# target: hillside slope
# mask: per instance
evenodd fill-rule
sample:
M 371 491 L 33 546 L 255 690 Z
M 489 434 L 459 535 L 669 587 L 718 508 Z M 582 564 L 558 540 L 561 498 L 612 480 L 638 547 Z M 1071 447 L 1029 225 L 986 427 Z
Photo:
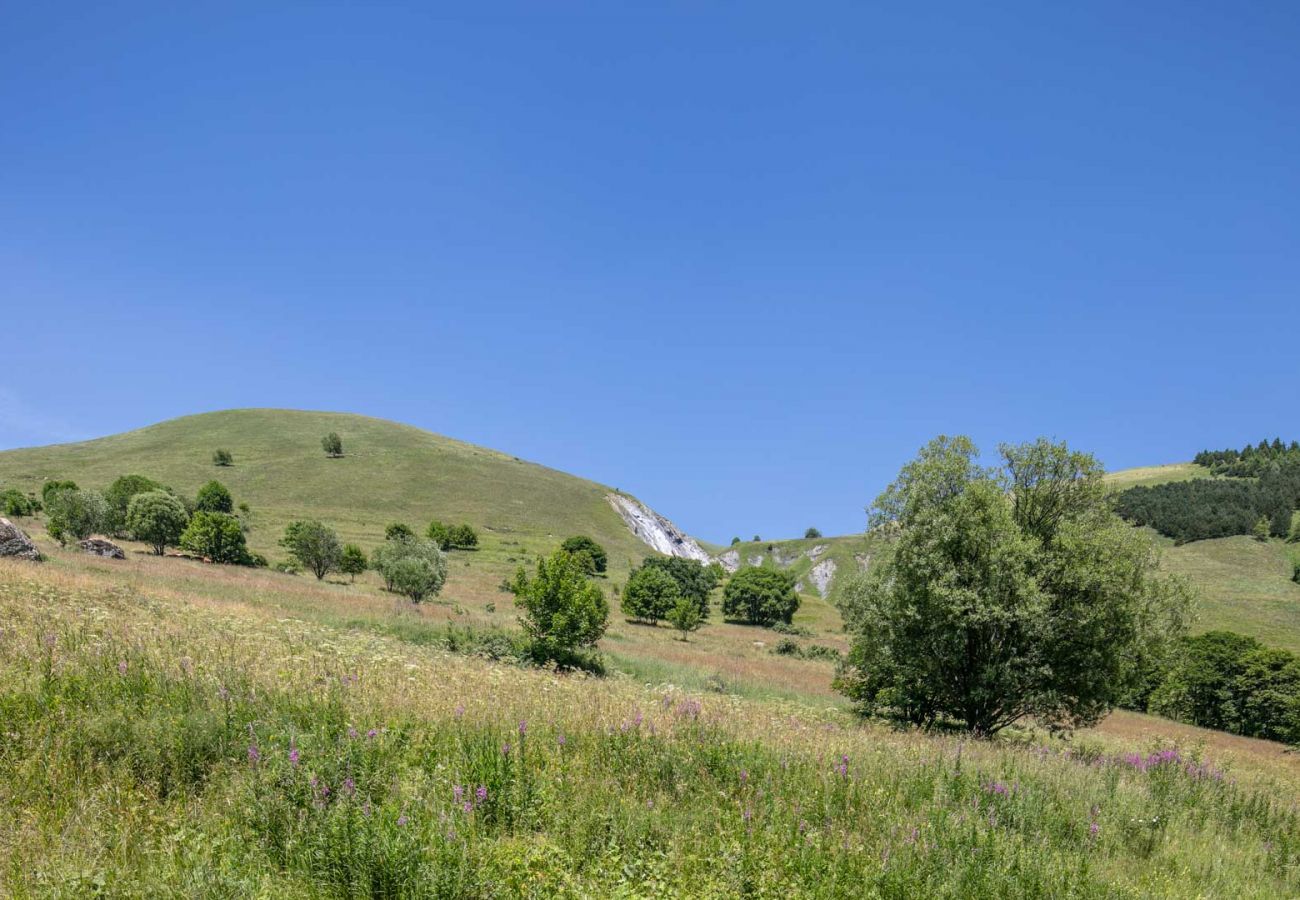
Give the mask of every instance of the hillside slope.
M 385 523 L 402 520 L 422 530 L 432 518 L 471 523 L 483 533 L 485 555 L 544 550 L 570 534 L 587 533 L 606 546 L 619 564 L 645 556 L 650 550 L 633 535 L 606 498 L 611 488 L 501 453 L 388 421 L 351 414 L 264 409 L 211 412 L 171 420 L 138 430 L 85 442 L 0 452 L 0 484 L 36 491 L 46 478 L 72 478 L 84 487 L 103 488 L 120 474 L 144 474 L 191 495 L 206 481 L 216 477 L 253 508 L 255 525 L 249 545 L 275 558 L 283 555 L 275 545 L 285 523 L 297 517 L 316 517 L 337 528 L 343 537 L 370 547 L 382 540 Z M 345 457 L 331 460 L 321 451 L 321 437 L 334 430 L 343 438 Z M 234 466 L 218 468 L 212 462 L 212 452 L 220 447 L 233 453 Z

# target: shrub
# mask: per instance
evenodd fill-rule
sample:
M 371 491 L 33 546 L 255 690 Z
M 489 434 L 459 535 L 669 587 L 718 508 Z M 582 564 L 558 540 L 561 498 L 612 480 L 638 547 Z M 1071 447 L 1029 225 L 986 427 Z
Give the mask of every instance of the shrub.
M 868 711 L 926 726 L 952 721 L 985 736 L 1030 715 L 1049 727 L 1076 727 L 1096 722 L 1124 697 L 1151 660 L 1161 658 L 1184 627 L 1191 598 L 1182 583 L 1159 575 L 1149 540 L 1111 514 L 1100 465 L 1091 456 L 1045 440 L 1001 448 L 1004 464 L 995 470 L 981 467 L 970 439 L 939 437 L 925 447 L 874 503 L 873 525 L 893 524 L 896 534 L 886 560 L 844 587 L 840 607 L 855 643 L 836 685 Z
M 350 581 L 355 581 L 356 575 L 363 573 L 368 566 L 368 560 L 362 548 L 352 543 L 343 544 L 338 566 L 339 571 L 350 576 Z
M 741 543 L 741 539 L 737 536 L 734 536 L 730 541 L 731 546 L 735 546 Z
M 77 490 L 78 486 L 75 481 L 67 480 L 51 480 L 45 482 L 42 486 L 41 493 L 43 505 L 47 506 L 51 497 L 57 492 L 65 490 Z
M 814 636 L 814 632 L 810 629 L 802 626 L 797 626 L 783 622 L 774 622 L 770 627 L 775 633 L 808 637 Z
M 1300 515 L 1296 515 L 1293 519 L 1287 538 L 1288 543 L 1300 543 Z
M 385 527 L 385 540 L 415 540 L 415 534 L 411 527 L 402 523 L 391 523 Z
M 755 534 L 752 539 L 752 542 L 756 543 L 761 542 L 761 538 L 759 534 Z
M 23 494 L 17 489 L 11 488 L 0 492 L 0 514 L 11 517 L 29 516 L 37 512 L 37 504 L 35 500 Z
M 229 490 L 222 484 L 214 479 L 201 487 L 196 496 L 195 511 L 213 512 L 229 514 L 233 514 L 234 510 L 233 498 Z
M 666 617 L 669 622 L 680 634 L 680 638 L 683 642 L 688 640 L 689 633 L 698 629 L 702 622 L 699 608 L 690 598 L 680 595 L 671 609 L 667 613 Z
M 216 449 L 211 457 L 214 465 L 220 467 L 229 467 L 233 465 L 233 456 L 227 449 Z
M 1261 517 L 1256 522 L 1252 528 L 1252 535 L 1256 541 L 1263 542 L 1267 542 L 1270 536 L 1270 523 L 1268 517 Z
M 554 661 L 563 665 L 584 664 L 579 652 L 594 645 L 606 631 L 609 613 L 608 604 L 600 588 L 589 580 L 570 554 L 561 550 L 538 560 L 535 577 L 529 578 L 521 566 L 509 586 L 522 613 L 521 622 L 530 640 L 530 651 L 537 662 Z
M 131 498 L 124 519 L 125 527 L 136 539 L 150 545 L 159 556 L 164 554 L 166 546 L 177 546 L 189 520 L 189 515 L 183 503 L 173 495 L 163 490 L 151 490 L 136 494 Z
M 321 445 L 328 458 L 339 458 L 343 456 L 343 446 L 340 436 L 335 432 L 331 432 L 322 438 Z
M 70 538 L 80 540 L 103 530 L 109 518 L 108 505 L 99 492 L 72 488 L 58 490 L 51 493 L 45 505 L 48 532 L 62 543 L 66 543 Z
M 653 625 L 666 616 L 682 596 L 676 581 L 666 572 L 660 569 L 643 567 L 632 573 L 622 594 L 621 604 L 623 612 L 636 620 Z
M 272 566 L 273 570 L 284 574 L 297 575 L 301 573 L 302 570 L 295 560 L 290 559 L 278 561 Z
M 795 591 L 792 577 L 787 573 L 775 569 L 747 567 L 736 573 L 728 583 L 723 594 L 723 612 L 729 617 L 742 619 L 751 624 L 768 626 L 778 622 L 789 623 L 799 606 L 800 601 Z
M 238 520 L 228 513 L 200 510 L 194 514 L 179 540 L 180 547 L 188 552 L 220 564 L 248 565 L 251 560 L 247 550 L 245 536 Z
M 477 533 L 469 524 L 462 523 L 449 528 L 448 539 L 448 546 L 453 549 L 472 549 L 478 546 L 479 539 Z
M 431 541 L 415 539 L 398 539 L 386 541 L 371 556 L 371 566 L 382 576 L 387 590 L 404 594 L 419 603 L 426 595 L 438 593 L 445 582 L 447 567 L 446 558 L 442 551 Z M 400 561 L 409 558 L 419 559 L 427 564 L 419 567 L 399 566 Z
M 607 570 L 608 556 L 604 548 L 591 537 L 584 535 L 578 535 L 567 538 L 561 545 L 561 549 L 573 554 L 585 551 L 589 553 L 594 572 L 603 573 Z
M 806 539 L 820 539 L 823 535 L 816 527 L 811 527 L 806 529 L 804 537 Z
M 298 563 L 310 571 L 320 580 L 339 566 L 342 554 L 342 549 L 337 533 L 332 529 L 317 520 L 298 520 L 288 524 L 280 543 Z
M 438 546 L 442 550 L 450 549 L 451 543 L 450 528 L 444 523 L 438 520 L 433 520 L 430 524 L 426 532 L 427 538 Z

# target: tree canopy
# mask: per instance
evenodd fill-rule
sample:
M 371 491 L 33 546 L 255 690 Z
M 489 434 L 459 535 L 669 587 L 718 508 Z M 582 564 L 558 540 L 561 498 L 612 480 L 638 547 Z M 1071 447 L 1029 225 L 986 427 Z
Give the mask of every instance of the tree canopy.
M 768 626 L 781 622 L 789 624 L 800 603 L 794 588 L 793 578 L 788 573 L 775 569 L 759 567 L 747 567 L 739 570 L 730 580 L 724 588 L 722 606 L 724 614 L 729 617 L 742 619 L 750 624 Z
M 317 520 L 299 520 L 288 523 L 280 543 L 300 565 L 309 570 L 320 580 L 338 567 L 342 557 L 342 545 L 335 531 Z
M 591 537 L 584 535 L 576 535 L 566 539 L 561 545 L 561 549 L 573 554 L 586 551 L 590 556 L 592 563 L 593 571 L 597 573 L 603 573 L 607 570 L 608 555 L 605 549 Z
M 1182 582 L 1158 575 L 1150 542 L 1110 513 L 1100 465 L 1089 455 L 1046 440 L 1001 448 L 1002 466 L 984 469 L 969 438 L 939 437 L 925 447 L 872 506 L 871 521 L 893 540 L 885 559 L 842 589 L 841 610 L 855 642 L 836 684 L 865 710 L 928 726 L 952 720 L 979 734 L 990 734 L 1029 715 L 1050 726 L 1072 727 L 1095 723 L 1123 697 L 1155 657 L 1163 657 L 1185 626 L 1190 595 Z
M 165 490 L 149 490 L 134 495 L 130 499 L 124 518 L 125 528 L 138 540 L 150 545 L 156 554 L 162 556 L 167 546 L 177 546 L 190 518 L 183 503 L 175 496 Z
M 530 578 L 520 566 L 509 586 L 522 613 L 519 621 L 529 636 L 533 657 L 541 661 L 551 660 L 566 665 L 581 664 L 580 651 L 594 645 L 604 633 L 608 623 L 609 607 L 601 589 L 587 578 L 586 574 L 570 553 L 558 549 L 552 556 L 538 558 L 535 576 Z
M 195 504 L 195 511 L 217 512 L 219 513 L 234 514 L 234 501 L 230 492 L 220 481 L 212 480 L 202 486 L 197 493 Z

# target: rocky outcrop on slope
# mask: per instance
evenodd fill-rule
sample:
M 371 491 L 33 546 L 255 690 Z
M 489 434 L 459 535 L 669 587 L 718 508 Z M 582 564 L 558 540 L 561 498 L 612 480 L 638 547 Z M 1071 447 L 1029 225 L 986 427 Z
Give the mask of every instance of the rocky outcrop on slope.
M 696 560 L 706 565 L 712 561 L 711 557 L 695 540 L 680 530 L 671 522 L 636 500 L 623 494 L 610 493 L 606 498 L 623 519 L 633 534 L 653 549 L 666 555 Z
M 809 576 L 821 597 L 825 598 L 828 593 L 838 565 L 834 559 L 826 559 L 814 566 L 811 571 Z
M 27 534 L 6 518 L 0 517 L 0 557 L 18 558 L 35 561 L 41 559 L 41 555 L 38 549 Z
M 740 556 L 738 551 L 734 550 L 729 550 L 720 555 L 717 560 L 726 572 L 730 574 L 735 573 L 740 567 Z
M 79 546 L 83 552 L 101 557 L 121 560 L 127 558 L 122 548 L 107 539 L 92 537 L 79 542 Z

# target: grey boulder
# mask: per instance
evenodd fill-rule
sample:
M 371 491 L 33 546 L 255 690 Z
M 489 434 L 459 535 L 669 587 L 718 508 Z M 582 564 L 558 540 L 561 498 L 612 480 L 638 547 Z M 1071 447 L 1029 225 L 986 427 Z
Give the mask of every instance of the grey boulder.
M 41 554 L 28 535 L 6 518 L 0 516 L 0 557 L 9 557 L 36 561 L 41 559 Z

